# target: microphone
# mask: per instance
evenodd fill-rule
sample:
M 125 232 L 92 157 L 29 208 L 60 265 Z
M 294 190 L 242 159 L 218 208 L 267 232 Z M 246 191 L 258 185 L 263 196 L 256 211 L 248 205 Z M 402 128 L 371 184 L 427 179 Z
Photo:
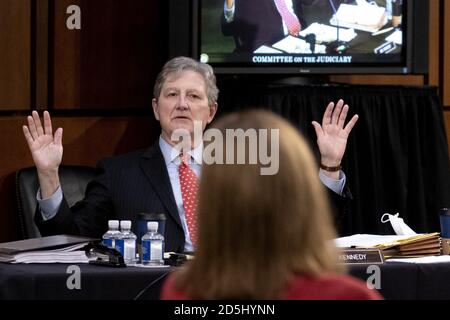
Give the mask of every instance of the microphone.
M 333 10 L 333 11 L 335 15 L 337 11 L 332 0 L 329 0 L 329 2 Z
M 312 33 L 306 35 L 304 40 L 310 45 L 310 49 L 313 54 L 315 53 L 316 37 L 316 35 Z
M 341 40 L 340 42 L 339 31 L 340 27 L 339 24 L 339 20 L 337 16 L 337 11 L 333 0 L 328 0 L 329 3 L 334 13 L 334 18 L 335 16 L 337 34 L 336 36 L 336 40 L 329 44 L 328 49 L 328 53 L 333 53 L 337 52 L 340 53 L 348 47 Z

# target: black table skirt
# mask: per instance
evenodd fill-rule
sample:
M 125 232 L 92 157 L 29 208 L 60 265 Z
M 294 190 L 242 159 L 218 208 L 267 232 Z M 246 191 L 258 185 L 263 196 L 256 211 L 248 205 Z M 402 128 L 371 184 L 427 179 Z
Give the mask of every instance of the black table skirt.
M 119 268 L 113 268 L 80 264 L 81 289 L 68 289 L 67 282 L 72 273 L 67 273 L 68 264 L 42 264 L 20 265 L 0 264 L 0 299 L 52 299 L 60 300 L 81 299 L 85 300 L 108 299 L 130 300 L 136 298 L 141 291 L 148 287 L 141 295 L 140 299 L 158 299 L 162 284 L 166 276 L 174 269 L 166 268 L 139 268 L 135 267 Z M 380 266 L 380 293 L 387 299 L 450 299 L 450 263 L 426 264 L 388 263 Z M 366 266 L 351 266 L 349 270 L 350 274 L 365 281 L 373 282 L 370 277 L 374 273 L 368 271 Z

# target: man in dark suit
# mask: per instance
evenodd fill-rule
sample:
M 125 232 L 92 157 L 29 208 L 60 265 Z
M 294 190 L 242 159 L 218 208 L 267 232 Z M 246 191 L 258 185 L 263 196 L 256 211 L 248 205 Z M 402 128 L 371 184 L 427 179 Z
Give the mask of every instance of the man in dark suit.
M 270 46 L 289 35 L 297 36 L 300 31 L 306 28 L 307 24 L 304 18 L 302 9 L 302 5 L 310 5 L 316 0 L 225 0 L 224 9 L 222 16 L 222 31 L 225 36 L 233 36 L 236 44 L 235 52 L 245 52 L 250 53 L 254 51 L 262 45 L 266 45 Z
M 23 126 L 23 131 L 37 169 L 40 187 L 37 197 L 38 203 L 35 219 L 42 235 L 63 234 L 77 234 L 94 237 L 101 237 L 107 230 L 107 221 L 115 219 L 136 221 L 137 213 L 166 213 L 165 239 L 167 251 L 190 251 L 194 249 L 191 237 L 191 227 L 182 190 L 180 167 L 180 151 L 176 148 L 178 141 L 173 134 L 180 130 L 184 130 L 192 143 L 186 154 L 191 157 L 189 166 L 195 176 L 199 177 L 203 152 L 203 141 L 196 141 L 194 133 L 194 121 L 200 122 L 202 131 L 212 121 L 217 110 L 218 91 L 214 74 L 210 66 L 185 57 L 178 57 L 167 62 L 158 76 L 154 88 L 154 97 L 152 104 L 155 117 L 161 124 L 161 137 L 150 149 L 107 158 L 98 163 L 98 176 L 88 185 L 84 199 L 71 208 L 67 204 L 59 183 L 58 168 L 61 163 L 63 150 L 62 143 L 62 127 L 53 132 L 49 112 L 44 112 L 44 126 L 35 110 L 27 119 L 29 126 Z M 330 103 L 324 115 L 322 125 L 314 122 L 321 154 L 322 168 L 320 174 L 321 180 L 334 191 L 335 197 L 345 196 L 344 186 L 345 180 L 339 167 L 345 148 L 348 135 L 357 119 L 355 115 L 344 128 L 348 108 L 341 99 L 336 105 Z

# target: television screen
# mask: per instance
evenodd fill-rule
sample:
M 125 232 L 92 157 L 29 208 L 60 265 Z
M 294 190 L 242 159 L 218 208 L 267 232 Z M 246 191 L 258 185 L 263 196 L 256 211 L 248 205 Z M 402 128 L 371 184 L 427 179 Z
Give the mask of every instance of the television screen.
M 412 14 L 412 0 L 224 0 L 199 0 L 194 2 L 194 34 L 193 54 L 196 58 L 213 66 L 218 73 L 264 73 L 277 72 L 297 74 L 318 73 L 410 73 L 410 51 L 411 41 L 409 37 Z

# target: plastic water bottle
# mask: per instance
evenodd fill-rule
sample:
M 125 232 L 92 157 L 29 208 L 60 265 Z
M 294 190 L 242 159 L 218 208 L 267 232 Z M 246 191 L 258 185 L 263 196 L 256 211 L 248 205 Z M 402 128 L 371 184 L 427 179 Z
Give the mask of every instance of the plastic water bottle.
M 115 242 L 118 238 L 120 234 L 119 227 L 119 221 L 117 220 L 109 220 L 108 222 L 108 226 L 109 230 L 102 236 L 102 244 L 110 248 L 115 248 Z
M 147 228 L 148 232 L 142 237 L 142 263 L 145 265 L 152 265 L 156 266 L 160 265 L 164 265 L 164 257 L 163 259 L 164 251 L 164 237 L 157 232 L 158 228 L 158 222 L 147 222 Z
M 131 220 L 121 220 L 120 223 L 121 231 L 119 239 L 116 240 L 116 248 L 122 255 L 126 264 L 134 264 L 136 261 L 136 241 L 137 237 L 131 230 Z

